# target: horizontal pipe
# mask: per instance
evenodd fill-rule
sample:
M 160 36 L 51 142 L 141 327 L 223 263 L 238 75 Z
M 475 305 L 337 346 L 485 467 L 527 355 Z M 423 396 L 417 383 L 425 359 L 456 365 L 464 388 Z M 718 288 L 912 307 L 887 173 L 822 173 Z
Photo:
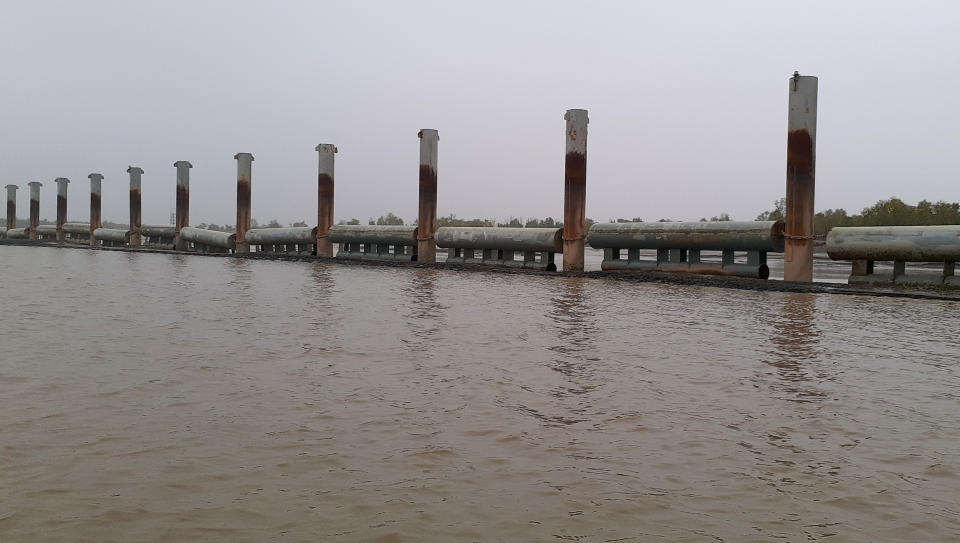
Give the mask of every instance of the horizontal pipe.
M 601 264 L 601 270 L 606 271 L 657 271 L 675 273 L 688 273 L 704 275 L 715 275 L 743 277 L 765 279 L 769 279 L 769 267 L 765 264 L 727 264 L 706 262 L 696 263 L 663 263 L 659 265 L 654 261 L 605 260 Z
M 336 225 L 330 228 L 329 236 L 332 243 L 369 243 L 399 245 L 417 245 L 417 226 L 344 225 Z
M 588 242 L 592 248 L 641 249 L 689 249 L 782 252 L 784 248 L 784 221 L 702 221 L 695 222 L 612 223 L 595 224 L 589 229 Z
M 309 227 L 292 227 L 290 228 L 264 228 L 247 230 L 246 235 L 246 240 L 250 245 L 269 244 L 297 244 L 316 243 L 317 228 Z
M 13 229 L 8 229 L 6 232 L 6 239 L 29 239 L 29 228 L 15 228 Z
M 947 261 L 960 262 L 960 225 L 940 225 L 936 226 L 892 226 L 870 227 L 837 227 L 832 229 L 826 239 L 827 252 L 832 260 L 864 260 L 924 262 L 943 262 Z
M 509 228 L 487 227 L 442 227 L 437 230 L 436 237 L 436 242 L 439 247 L 444 248 L 479 249 L 496 249 L 512 251 L 562 252 L 562 228 Z
M 97 228 L 93 233 L 94 240 L 99 240 L 124 243 L 128 243 L 131 232 L 127 230 L 104 228 Z
M 57 231 L 57 225 L 38 225 L 36 229 L 37 233 L 39 234 L 52 235 L 56 235 Z
M 234 249 L 236 237 L 234 233 L 217 231 L 184 226 L 180 231 L 180 236 L 183 241 L 209 246 L 230 249 Z
M 166 226 L 146 225 L 141 227 L 141 233 L 146 236 L 155 237 L 173 237 L 176 232 L 176 226 Z
M 86 234 L 90 233 L 90 223 L 74 223 L 68 222 L 63 225 L 62 230 L 67 233 Z

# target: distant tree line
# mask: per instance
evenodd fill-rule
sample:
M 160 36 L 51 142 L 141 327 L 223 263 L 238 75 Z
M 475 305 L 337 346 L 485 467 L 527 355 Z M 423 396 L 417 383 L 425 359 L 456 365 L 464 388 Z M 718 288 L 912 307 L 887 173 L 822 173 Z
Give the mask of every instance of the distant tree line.
M 863 208 L 860 213 L 851 215 L 843 208 L 829 209 L 815 214 L 814 221 L 815 235 L 824 236 L 834 227 L 864 226 L 944 225 L 960 224 L 960 203 L 940 201 L 933 203 L 923 199 L 916 205 L 910 205 L 895 197 L 879 201 L 872 206 Z M 782 220 L 785 216 L 785 198 L 774 201 L 774 209 L 757 215 L 757 220 Z

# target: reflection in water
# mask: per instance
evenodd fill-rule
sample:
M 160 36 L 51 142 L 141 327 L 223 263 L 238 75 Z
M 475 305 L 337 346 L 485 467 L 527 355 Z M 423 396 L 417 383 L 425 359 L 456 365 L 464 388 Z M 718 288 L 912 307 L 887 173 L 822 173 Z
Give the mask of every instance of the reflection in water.
M 812 387 L 812 383 L 821 381 L 825 376 L 816 374 L 816 367 L 812 367 L 821 357 L 821 332 L 816 323 L 816 296 L 811 294 L 794 293 L 784 296 L 783 304 L 772 329 L 771 341 L 774 347 L 773 358 L 764 362 L 775 368 L 782 383 L 774 387 L 790 394 L 789 400 L 801 402 L 818 401 L 825 399 L 825 393 Z
M 433 337 L 441 331 L 444 321 L 447 307 L 441 304 L 436 293 L 436 284 L 439 277 L 439 270 L 419 268 L 411 272 L 408 284 L 402 289 L 402 294 L 406 302 L 405 324 L 413 338 L 403 340 L 408 350 L 419 353 L 419 355 L 429 358 L 431 350 L 428 343 Z

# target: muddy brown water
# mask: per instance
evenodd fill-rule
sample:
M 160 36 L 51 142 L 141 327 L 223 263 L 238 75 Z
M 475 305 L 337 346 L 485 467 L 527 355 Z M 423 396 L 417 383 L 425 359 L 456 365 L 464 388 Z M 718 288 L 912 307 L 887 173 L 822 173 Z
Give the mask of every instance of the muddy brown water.
M 0 541 L 31 541 L 950 541 L 960 538 L 959 302 L 766 292 L 572 278 L 9 246 L 0 248 Z

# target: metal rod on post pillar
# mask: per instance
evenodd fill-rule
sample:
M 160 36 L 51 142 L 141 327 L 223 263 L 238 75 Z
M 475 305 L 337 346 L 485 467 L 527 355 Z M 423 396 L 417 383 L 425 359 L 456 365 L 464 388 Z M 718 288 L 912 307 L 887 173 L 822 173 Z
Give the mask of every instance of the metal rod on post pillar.
M 141 178 L 144 171 L 142 168 L 129 166 L 127 170 L 130 182 L 129 189 L 129 228 L 131 232 L 129 246 L 141 246 L 141 240 L 142 217 L 141 212 Z
M 189 171 L 192 165 L 189 161 L 178 161 L 173 164 L 177 169 L 175 233 L 175 248 L 178 250 L 186 250 L 186 243 L 180 239 L 180 230 L 184 227 L 189 225 Z
M 37 231 L 37 228 L 39 224 L 40 188 L 43 183 L 35 181 L 28 183 L 30 190 L 29 238 L 32 240 L 38 239 L 39 235 Z
M 66 222 L 67 218 L 67 198 L 69 178 L 55 178 L 57 185 L 57 202 L 56 231 L 56 237 L 57 241 L 63 241 L 65 237 L 63 230 L 63 226 Z
M 420 141 L 419 194 L 418 235 L 418 262 L 435 263 L 436 259 L 436 249 L 435 234 L 437 227 L 437 181 L 438 131 L 434 129 L 421 129 L 418 134 Z
M 318 176 L 318 211 L 316 248 L 317 246 L 317 256 L 324 257 L 333 257 L 333 245 L 329 238 L 329 231 L 333 224 L 334 216 L 334 185 L 335 155 L 338 150 L 333 144 L 318 144 L 315 149 L 319 153 Z
M 104 175 L 97 173 L 92 173 L 88 175 L 91 189 L 90 196 L 90 246 L 99 246 L 99 241 L 94 238 L 94 231 L 102 226 L 101 217 L 101 183 Z
M 235 234 L 236 234 L 235 253 L 249 253 L 249 245 L 244 238 L 251 225 L 251 192 L 253 155 L 249 153 L 237 153 L 234 157 L 237 161 L 237 214 Z
M 16 228 L 16 192 L 19 186 L 11 184 L 6 186 L 7 192 L 6 229 L 8 230 Z
M 813 274 L 814 208 L 817 104 L 818 78 L 813 76 L 802 76 L 796 71 L 789 81 L 788 130 L 786 187 L 784 277 L 786 281 L 812 282 Z
M 563 239 L 563 271 L 584 271 L 584 243 L 586 232 L 585 210 L 586 188 L 587 140 L 588 111 L 581 109 L 570 109 L 565 113 L 566 129 L 565 179 Z

